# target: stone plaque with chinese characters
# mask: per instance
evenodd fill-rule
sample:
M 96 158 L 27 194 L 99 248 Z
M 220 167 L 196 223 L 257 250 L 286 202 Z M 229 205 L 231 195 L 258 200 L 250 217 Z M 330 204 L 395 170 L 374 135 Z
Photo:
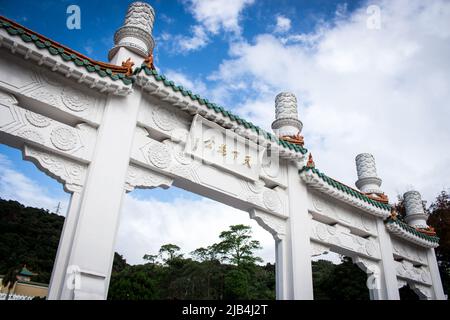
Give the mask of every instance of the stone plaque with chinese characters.
M 258 180 L 261 168 L 262 159 L 265 151 L 265 148 L 250 140 L 243 138 L 232 131 L 224 128 L 215 123 L 205 119 L 199 115 L 196 115 L 192 123 L 189 136 L 186 145 L 185 152 L 206 163 L 253 181 Z

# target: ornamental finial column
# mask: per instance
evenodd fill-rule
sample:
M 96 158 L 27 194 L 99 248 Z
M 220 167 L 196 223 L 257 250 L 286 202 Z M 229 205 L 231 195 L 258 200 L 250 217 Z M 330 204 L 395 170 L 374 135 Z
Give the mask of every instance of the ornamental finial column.
M 379 178 L 377 173 L 375 159 L 373 155 L 368 153 L 363 153 L 358 155 L 355 160 L 356 164 L 358 179 L 355 184 L 358 189 L 363 193 L 372 198 L 378 201 L 388 203 L 388 198 L 384 194 L 380 188 L 383 181 Z
M 383 181 L 378 177 L 377 173 L 375 160 L 373 154 L 363 153 L 358 155 L 355 160 L 358 178 L 355 184 L 360 191 L 364 193 L 374 193 L 372 194 L 382 193 L 380 187 Z
M 422 200 L 421 195 L 418 191 L 407 191 L 403 196 L 405 209 L 406 213 L 405 218 L 406 222 L 411 226 L 425 229 L 428 228 L 427 222 L 428 216 L 424 209 L 424 205 Z
M 152 34 L 155 17 L 154 9 L 148 4 L 144 2 L 134 2 L 129 5 L 124 25 L 117 30 L 114 37 L 114 46 L 109 53 L 109 58 L 110 62 L 119 65 L 125 59 L 130 56 L 133 61 L 145 59 L 152 55 L 155 44 Z M 130 55 L 130 50 L 134 54 Z M 123 52 L 124 50 L 128 50 L 128 52 Z
M 275 134 L 281 139 L 294 143 L 303 145 L 303 137 L 300 136 L 303 126 L 302 122 L 298 119 L 298 115 L 297 98 L 293 93 L 283 92 L 276 96 L 275 102 L 275 108 L 276 120 L 272 124 L 272 128 Z

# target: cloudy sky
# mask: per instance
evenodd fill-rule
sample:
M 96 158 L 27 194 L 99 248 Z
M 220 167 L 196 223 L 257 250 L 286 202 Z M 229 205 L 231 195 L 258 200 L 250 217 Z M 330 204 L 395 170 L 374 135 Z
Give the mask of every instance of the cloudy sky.
M 280 91 L 292 91 L 297 95 L 307 148 L 313 152 L 316 165 L 320 170 L 351 186 L 357 178 L 353 159 L 358 153 L 367 152 L 374 154 L 384 189 L 391 199 L 410 189 L 418 189 L 430 203 L 441 190 L 450 188 L 450 2 L 442 0 L 374 1 L 285 0 L 279 1 L 245 0 L 180 0 L 148 1 L 157 10 L 154 36 L 157 42 L 155 53 L 157 68 L 172 80 L 222 105 L 268 130 L 274 117 L 274 98 Z M 274 259 L 273 241 L 270 235 L 248 218 L 248 214 L 177 189 L 136 191 L 126 196 L 116 248 L 130 263 L 141 263 L 144 253 L 155 254 L 161 245 L 168 242 L 178 244 L 185 253 L 217 241 L 218 234 L 232 224 L 243 223 L 252 225 L 256 236 L 264 247 L 260 253 L 268 262 Z M 112 46 L 114 32 L 122 23 L 129 1 L 54 1 L 0 0 L 0 13 L 95 59 L 106 61 L 107 53 Z M 28 205 L 54 210 L 59 202 L 66 208 L 69 198 L 60 185 L 38 171 L 34 165 L 21 160 L 21 153 L 0 145 L 0 197 L 17 200 Z M 79 5 L 81 10 L 81 30 L 67 30 L 66 25 L 66 7 L 71 4 Z

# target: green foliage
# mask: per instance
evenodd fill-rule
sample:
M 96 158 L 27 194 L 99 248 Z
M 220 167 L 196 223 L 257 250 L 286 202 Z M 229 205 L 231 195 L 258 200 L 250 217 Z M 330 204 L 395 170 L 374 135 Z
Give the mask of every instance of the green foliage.
M 172 244 L 166 244 L 162 246 L 161 247 L 159 251 L 159 255 L 163 260 L 166 263 L 170 263 L 177 259 L 181 259 L 183 255 L 178 252 L 182 249 L 176 245 Z M 149 257 L 148 255 L 145 256 Z
M 112 272 L 112 273 L 116 273 L 120 272 L 125 269 L 128 265 L 126 261 L 123 257 L 123 256 L 115 252 L 114 257 Z
M 183 257 L 178 246 L 171 244 L 163 245 L 157 255 L 144 255 L 145 264 L 129 266 L 121 255 L 115 253 L 108 299 L 129 300 L 172 299 L 275 299 L 275 265 L 269 264 L 264 266 L 256 264 L 262 260 L 254 254 L 260 247 L 259 242 L 252 239 L 250 226 L 236 225 L 221 233 L 219 242 L 204 248 L 198 248 L 191 253 L 192 259 Z M 64 221 L 64 217 L 53 214 L 45 210 L 26 207 L 15 201 L 7 201 L 0 199 L 0 273 L 8 279 L 14 279 L 16 271 L 26 264 L 29 269 L 40 275 L 33 277 L 33 281 L 48 283 L 49 281 Z M 369 294 L 366 285 L 366 274 L 348 259 L 344 259 L 343 263 L 338 265 L 322 260 L 312 263 L 315 300 L 343 299 L 360 300 L 369 299 Z M 441 240 L 436 253 L 444 289 L 448 293 L 450 286 L 450 198 L 448 193 L 443 191 L 429 208 L 430 216 L 428 224 L 435 228 Z M 405 291 L 402 297 L 417 298 L 409 292 Z M 165 264 L 157 263 L 159 257 Z M 399 212 L 403 211 L 399 203 Z
M 450 287 L 450 196 L 448 192 L 442 191 L 438 196 L 435 201 L 430 207 L 429 210 L 430 215 L 427 222 L 429 226 L 434 227 L 438 237 L 440 238 L 439 245 L 435 250 L 441 277 L 445 293 L 448 295 Z
M 262 262 L 262 259 L 254 255 L 254 251 L 261 248 L 259 241 L 255 240 L 252 240 L 251 227 L 240 224 L 231 226 L 229 230 L 221 232 L 220 236 L 221 242 L 213 246 L 226 262 L 227 261 L 233 264 L 239 266 L 243 264 L 253 264 L 257 262 Z
M 39 274 L 31 279 L 34 281 L 45 283 L 49 282 L 52 269 L 64 221 L 64 217 L 53 214 L 45 210 L 27 207 L 15 201 L 8 201 L 0 199 L 0 274 L 5 274 L 12 268 L 25 265 L 33 272 Z
M 335 265 L 328 261 L 319 260 L 319 261 L 313 264 L 314 294 L 316 300 L 369 300 L 370 298 L 368 289 L 366 285 L 367 277 L 366 273 L 354 264 L 350 258 L 344 256 L 342 264 Z

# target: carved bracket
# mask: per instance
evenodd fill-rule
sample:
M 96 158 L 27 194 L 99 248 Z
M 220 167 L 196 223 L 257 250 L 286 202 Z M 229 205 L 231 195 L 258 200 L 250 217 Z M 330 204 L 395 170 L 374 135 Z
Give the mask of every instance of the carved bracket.
M 256 220 L 258 224 L 266 230 L 271 233 L 276 241 L 282 240 L 286 234 L 287 223 L 285 219 L 279 217 L 262 211 L 257 209 L 252 209 L 249 213 L 251 219 Z
M 125 189 L 128 193 L 132 191 L 136 188 L 152 188 L 161 187 L 165 189 L 169 188 L 173 184 L 173 179 L 158 173 L 149 169 L 145 169 L 132 164 L 130 164 L 128 171 L 126 180 L 125 185 Z
M 23 151 L 23 155 L 24 159 L 33 162 L 39 169 L 63 184 L 66 192 L 80 192 L 83 188 L 87 172 L 87 166 L 68 159 L 61 156 L 36 149 L 25 144 Z

